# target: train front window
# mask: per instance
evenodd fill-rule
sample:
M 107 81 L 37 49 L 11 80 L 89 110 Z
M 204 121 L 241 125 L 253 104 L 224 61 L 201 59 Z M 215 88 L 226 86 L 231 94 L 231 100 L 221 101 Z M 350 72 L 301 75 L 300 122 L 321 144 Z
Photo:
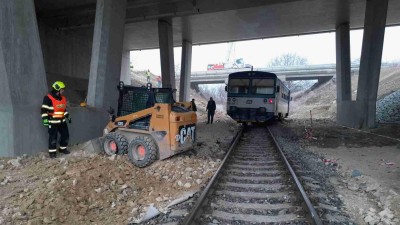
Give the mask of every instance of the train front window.
M 238 94 L 246 94 L 248 93 L 249 85 L 249 79 L 230 79 L 229 84 L 229 93 Z
M 252 94 L 273 94 L 274 92 L 274 79 L 253 79 L 252 82 Z

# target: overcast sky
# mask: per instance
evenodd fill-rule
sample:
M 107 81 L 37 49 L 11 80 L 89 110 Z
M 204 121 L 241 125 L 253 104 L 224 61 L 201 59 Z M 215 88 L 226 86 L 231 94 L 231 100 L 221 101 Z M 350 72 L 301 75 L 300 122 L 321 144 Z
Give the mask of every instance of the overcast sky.
M 245 63 L 253 65 L 255 67 L 265 67 L 270 60 L 283 54 L 288 53 L 294 53 L 300 56 L 307 58 L 309 64 L 324 64 L 335 63 L 336 59 L 335 46 L 335 32 L 329 33 L 288 37 L 236 42 L 234 54 L 235 58 L 243 58 Z M 192 49 L 192 71 L 202 71 L 206 70 L 208 64 L 220 63 L 224 62 L 227 56 L 229 47 L 229 43 L 220 43 L 222 44 L 202 45 L 194 45 Z M 135 70 L 145 70 L 149 69 L 154 74 L 161 75 L 159 49 L 153 50 L 131 51 L 131 60 Z M 396 61 L 400 61 L 400 27 L 387 27 L 385 33 L 384 46 L 382 60 L 386 62 Z M 351 56 L 352 60 L 360 58 L 363 30 L 355 30 L 350 32 L 351 46 Z M 174 49 L 174 59 L 175 65 L 180 64 L 181 58 L 181 46 Z

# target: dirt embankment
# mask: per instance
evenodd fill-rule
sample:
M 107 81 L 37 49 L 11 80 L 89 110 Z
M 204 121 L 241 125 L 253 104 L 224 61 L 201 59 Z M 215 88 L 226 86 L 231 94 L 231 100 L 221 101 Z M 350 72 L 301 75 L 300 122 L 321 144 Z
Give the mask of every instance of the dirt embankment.
M 67 156 L 59 154 L 57 159 L 49 159 L 46 153 L 18 158 L 0 158 L 0 224 L 125 224 L 141 217 L 148 206 L 152 204 L 161 211 L 173 200 L 179 197 L 185 192 L 198 190 L 206 184 L 217 168 L 239 126 L 234 121 L 227 118 L 224 112 L 217 111 L 213 125 L 207 125 L 205 109 L 207 102 L 198 95 L 192 91 L 191 97 L 196 99 L 198 111 L 198 122 L 196 130 L 197 140 L 193 150 L 172 157 L 166 160 L 154 162 L 151 166 L 141 169 L 132 165 L 126 155 L 109 157 L 100 153 L 91 153 L 85 150 L 85 143 L 71 147 L 72 154 Z
M 290 117 L 296 119 L 310 118 L 321 119 L 327 119 L 336 120 L 336 83 L 334 78 L 326 83 L 311 91 L 302 92 L 293 94 L 296 96 L 295 100 L 291 102 Z M 384 68 L 381 72 L 378 90 L 378 103 L 390 94 L 400 90 L 400 68 Z M 358 74 L 353 74 L 351 77 L 352 100 L 356 100 L 358 81 Z M 398 104 L 393 108 L 400 108 L 400 102 L 393 102 L 393 104 Z M 386 110 L 381 110 L 383 112 Z M 378 108 L 377 111 L 380 111 Z

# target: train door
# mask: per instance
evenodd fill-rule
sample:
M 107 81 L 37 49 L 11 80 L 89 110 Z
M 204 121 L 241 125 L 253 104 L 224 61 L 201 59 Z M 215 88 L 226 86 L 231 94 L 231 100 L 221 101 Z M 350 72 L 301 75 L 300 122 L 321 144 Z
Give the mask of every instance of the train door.
M 281 83 L 279 79 L 276 79 L 275 94 L 275 117 L 278 118 L 279 118 L 279 111 L 281 107 L 279 107 L 281 103 L 280 94 L 281 96 L 281 87 L 280 89 Z

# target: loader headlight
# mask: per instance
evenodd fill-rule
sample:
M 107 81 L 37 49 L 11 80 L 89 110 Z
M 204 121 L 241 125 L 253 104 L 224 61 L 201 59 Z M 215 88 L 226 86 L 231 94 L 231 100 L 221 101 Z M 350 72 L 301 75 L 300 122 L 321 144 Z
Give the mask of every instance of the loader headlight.
M 109 133 L 108 129 L 106 127 L 103 131 L 103 134 L 106 135 Z

